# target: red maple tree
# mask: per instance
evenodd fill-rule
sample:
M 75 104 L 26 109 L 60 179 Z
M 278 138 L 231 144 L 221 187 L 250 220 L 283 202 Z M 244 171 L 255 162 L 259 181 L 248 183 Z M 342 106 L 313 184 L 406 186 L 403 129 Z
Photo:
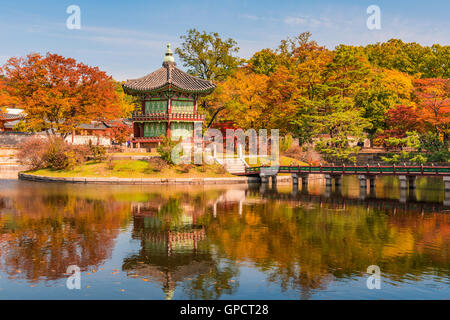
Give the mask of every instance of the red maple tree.
M 419 113 L 419 117 L 426 123 L 433 128 L 438 136 L 443 133 L 444 137 L 448 136 L 448 132 L 450 121 L 450 79 L 432 78 L 420 79 L 415 80 L 415 93 L 420 112 Z
M 10 58 L 4 67 L 7 84 L 6 88 L 9 94 L 16 99 L 25 111 L 27 126 L 35 130 L 44 130 L 50 133 L 66 136 L 82 123 L 88 123 L 93 120 L 100 120 L 111 119 L 121 114 L 117 95 L 115 91 L 113 79 L 97 67 L 92 67 L 78 62 L 71 58 L 66 58 L 57 54 L 46 53 L 48 55 L 31 54 L 23 58 Z

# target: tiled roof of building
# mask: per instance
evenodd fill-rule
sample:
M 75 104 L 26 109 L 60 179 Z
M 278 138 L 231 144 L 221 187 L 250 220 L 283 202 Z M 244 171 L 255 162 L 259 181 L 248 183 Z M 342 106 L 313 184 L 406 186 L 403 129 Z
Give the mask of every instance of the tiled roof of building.
M 23 118 L 23 115 L 18 114 L 4 113 L 2 114 L 0 114 L 0 120 L 9 121 L 21 119 Z
M 138 91 L 147 92 L 156 91 L 170 85 L 172 88 L 179 89 L 183 91 L 198 93 L 209 93 L 217 86 L 209 81 L 192 76 L 181 70 L 176 67 L 176 64 L 173 60 L 169 45 L 165 60 L 161 68 L 141 78 L 127 81 L 123 86 L 124 90 L 129 93 L 133 93 L 133 91 Z

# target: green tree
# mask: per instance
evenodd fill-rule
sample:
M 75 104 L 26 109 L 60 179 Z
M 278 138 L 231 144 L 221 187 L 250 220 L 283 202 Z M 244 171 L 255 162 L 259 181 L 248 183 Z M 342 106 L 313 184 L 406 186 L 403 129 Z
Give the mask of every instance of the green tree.
M 269 76 L 274 73 L 277 69 L 279 65 L 279 61 L 277 53 L 269 49 L 264 49 L 257 52 L 248 60 L 249 67 L 251 71 L 257 74 L 263 74 Z
M 236 41 L 230 38 L 223 40 L 218 33 L 212 33 L 200 32 L 195 29 L 189 29 L 187 34 L 180 37 L 183 41 L 180 48 L 176 48 L 176 52 L 182 61 L 184 66 L 188 68 L 188 72 L 193 75 L 207 80 L 218 81 L 222 81 L 236 69 L 244 60 L 234 55 L 239 51 Z
M 356 155 L 360 147 L 351 145 L 351 138 L 354 143 L 364 138 L 364 131 L 371 126 L 370 122 L 361 116 L 357 111 L 351 110 L 347 110 L 345 111 L 339 111 L 326 115 L 322 115 L 314 117 L 315 129 L 315 134 L 318 135 L 322 134 L 326 136 L 316 141 L 316 150 L 321 153 L 325 160 L 332 162 L 338 161 L 341 162 L 347 161 L 356 162 Z

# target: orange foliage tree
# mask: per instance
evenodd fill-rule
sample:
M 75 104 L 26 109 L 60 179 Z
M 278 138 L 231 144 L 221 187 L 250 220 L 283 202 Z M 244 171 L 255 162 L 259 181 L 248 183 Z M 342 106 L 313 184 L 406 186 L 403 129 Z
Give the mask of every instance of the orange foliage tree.
M 4 111 L 3 108 L 9 104 L 10 102 L 11 104 L 11 98 L 8 94 L 5 88 L 5 80 L 3 76 L 1 74 L 1 68 L 0 70 L 0 115 L 5 112 Z
M 121 123 L 119 123 L 111 128 L 110 133 L 110 135 L 111 139 L 117 143 L 122 144 L 126 142 L 130 139 L 130 137 L 133 132 L 131 127 L 125 124 Z
M 415 80 L 415 92 L 420 110 L 419 117 L 426 123 L 433 128 L 437 136 L 443 135 L 445 141 L 449 141 L 450 107 L 450 79 L 430 78 L 426 79 L 419 79 Z
M 31 54 L 23 58 L 10 58 L 4 67 L 5 73 L 8 83 L 7 90 L 10 95 L 15 98 L 24 109 L 26 116 L 26 123 L 29 128 L 37 131 L 44 130 L 50 133 L 66 136 L 82 123 L 87 123 L 93 120 L 100 120 L 111 119 L 120 114 L 119 102 L 112 78 L 96 67 L 92 67 L 78 62 L 71 58 L 66 58 L 56 54 L 47 53 L 47 55 Z

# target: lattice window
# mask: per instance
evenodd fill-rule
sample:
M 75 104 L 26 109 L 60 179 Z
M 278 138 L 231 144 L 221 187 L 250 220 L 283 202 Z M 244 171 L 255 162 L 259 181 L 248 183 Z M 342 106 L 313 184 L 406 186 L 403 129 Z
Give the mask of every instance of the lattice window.
M 164 101 L 146 101 L 145 104 L 145 112 L 148 113 L 166 113 L 167 111 L 167 100 L 162 100 Z
M 176 100 L 172 100 L 172 104 L 171 111 L 173 113 L 193 113 L 194 109 L 194 103 L 193 101 L 185 100 L 187 101 Z
M 181 137 L 183 139 L 190 137 L 192 137 L 193 133 L 193 123 L 183 122 L 173 122 L 175 123 L 171 123 L 171 136 L 175 138 L 176 139 Z
M 147 137 L 159 137 L 163 135 L 164 137 L 166 134 L 166 123 L 161 123 L 153 122 L 151 123 L 145 123 L 144 130 L 144 136 Z

